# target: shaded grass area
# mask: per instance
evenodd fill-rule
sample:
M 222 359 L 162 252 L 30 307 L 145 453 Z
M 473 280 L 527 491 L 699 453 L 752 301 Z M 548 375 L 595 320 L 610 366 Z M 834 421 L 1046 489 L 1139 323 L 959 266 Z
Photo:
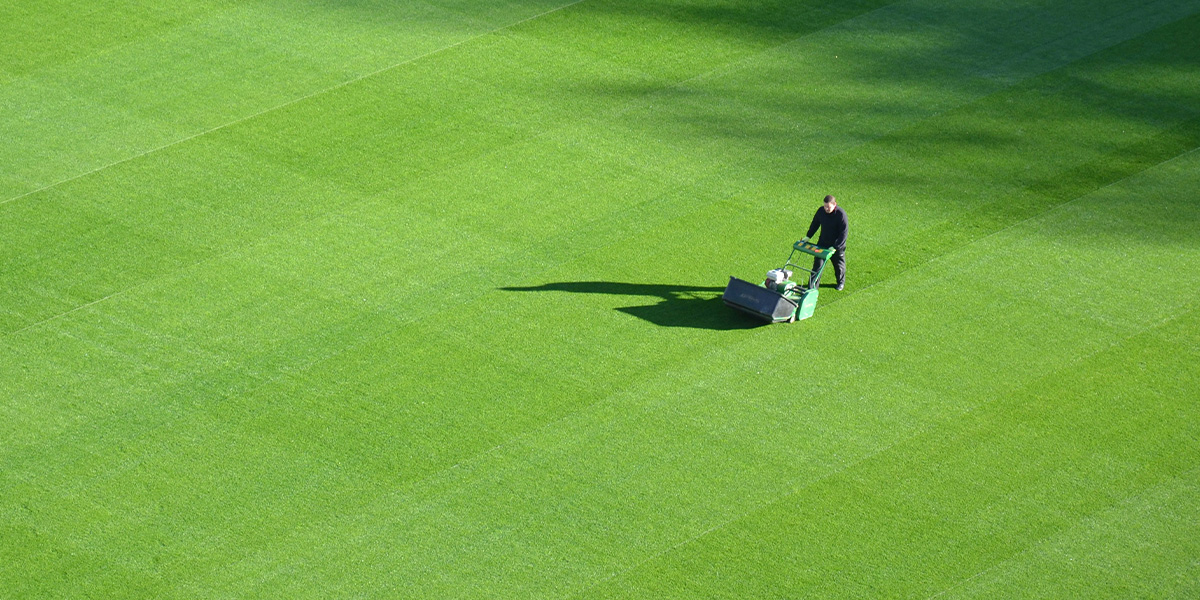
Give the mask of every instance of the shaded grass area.
M 763 325 L 764 323 L 743 314 L 725 310 L 720 295 L 724 288 L 717 287 L 631 283 L 600 281 L 569 281 L 522 287 L 517 286 L 500 288 L 506 291 L 541 292 L 552 291 L 589 294 L 604 294 L 624 296 L 645 296 L 659 298 L 655 303 L 620 307 L 615 309 L 664 327 L 688 327 L 718 330 L 743 329 Z M 587 318 L 582 313 L 579 318 Z
M 0 161 L 14 191 L 74 174 L 322 89 L 424 50 L 422 59 L 0 205 L 0 432 L 0 586 L 20 596 L 239 597 L 659 596 L 1166 595 L 1195 588 L 1189 493 L 1196 486 L 1191 373 L 1196 337 L 1196 179 L 1195 2 L 1035 2 L 998 9 L 986 3 L 638 3 L 586 1 L 528 21 L 556 4 L 462 2 L 414 4 L 309 2 L 293 13 L 270 1 L 159 24 L 184 45 L 162 56 L 156 43 L 109 49 L 81 40 L 83 58 L 32 63 L 0 92 L 23 102 L 0 127 L 20 134 Z M 730 273 L 756 279 L 798 235 L 825 191 L 836 191 L 852 214 L 851 286 L 801 326 L 754 327 L 715 298 Z M 209 47 L 270 76 L 233 82 L 234 69 L 199 73 L 180 55 Z M 77 108 L 79 99 L 157 121 L 144 130 Z M 1120 572 L 1095 573 L 1140 542 L 1161 548 Z M 80 120 L 54 138 L 55 116 Z M 172 101 L 161 82 L 184 82 Z M 153 71 L 149 84 L 124 75 Z

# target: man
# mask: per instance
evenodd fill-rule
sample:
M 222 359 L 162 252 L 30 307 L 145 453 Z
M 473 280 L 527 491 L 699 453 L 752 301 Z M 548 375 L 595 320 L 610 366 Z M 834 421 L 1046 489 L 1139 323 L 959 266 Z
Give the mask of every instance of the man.
M 827 248 L 831 247 L 837 249 L 832 259 L 837 282 L 836 287 L 839 291 L 844 289 L 845 269 L 845 245 L 848 234 L 848 221 L 845 211 L 837 205 L 836 198 L 831 195 L 826 195 L 823 204 L 815 213 L 805 239 L 811 238 L 820 228 L 820 235 L 816 245 Z M 820 269 L 825 260 L 815 257 L 813 267 L 814 272 Z M 819 278 L 809 283 L 814 287 L 819 285 Z

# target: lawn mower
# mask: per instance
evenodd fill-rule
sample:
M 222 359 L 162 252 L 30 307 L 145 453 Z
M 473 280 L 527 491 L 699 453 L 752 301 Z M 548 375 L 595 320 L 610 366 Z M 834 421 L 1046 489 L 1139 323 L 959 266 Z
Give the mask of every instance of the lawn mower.
M 835 248 L 823 248 L 806 240 L 800 240 L 795 243 L 784 266 L 767 272 L 767 278 L 761 286 L 732 276 L 723 295 L 724 302 L 729 306 L 773 323 L 782 322 L 793 322 L 811 317 L 814 312 L 819 293 L 817 286 L 825 265 L 836 252 Z M 797 253 L 824 260 L 815 271 L 794 263 Z M 795 270 L 810 274 L 804 286 L 790 280 Z

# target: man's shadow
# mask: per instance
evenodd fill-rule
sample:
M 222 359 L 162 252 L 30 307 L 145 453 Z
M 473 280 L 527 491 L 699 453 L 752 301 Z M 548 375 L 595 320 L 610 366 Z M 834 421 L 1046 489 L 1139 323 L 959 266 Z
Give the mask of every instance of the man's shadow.
M 721 294 L 726 288 L 655 284 L 642 284 L 600 281 L 580 281 L 549 283 L 537 286 L 499 288 L 506 291 L 533 292 L 559 292 L 632 296 L 646 296 L 658 298 L 659 302 L 653 304 L 623 307 L 615 309 L 660 326 L 694 328 L 714 330 L 732 330 L 753 328 L 767 323 L 723 305 Z

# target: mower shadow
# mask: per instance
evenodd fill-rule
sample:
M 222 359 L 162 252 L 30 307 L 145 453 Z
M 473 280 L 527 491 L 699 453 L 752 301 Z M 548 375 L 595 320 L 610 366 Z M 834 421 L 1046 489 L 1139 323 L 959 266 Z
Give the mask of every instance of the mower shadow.
M 655 297 L 660 299 L 658 303 L 615 308 L 615 310 L 631 315 L 662 327 L 680 327 L 723 331 L 756 328 L 766 323 L 725 306 L 719 294 L 726 288 L 656 284 L 641 284 L 603 281 L 551 282 L 537 286 L 498 288 L 505 291 L 540 292 L 555 291 L 573 293 Z

